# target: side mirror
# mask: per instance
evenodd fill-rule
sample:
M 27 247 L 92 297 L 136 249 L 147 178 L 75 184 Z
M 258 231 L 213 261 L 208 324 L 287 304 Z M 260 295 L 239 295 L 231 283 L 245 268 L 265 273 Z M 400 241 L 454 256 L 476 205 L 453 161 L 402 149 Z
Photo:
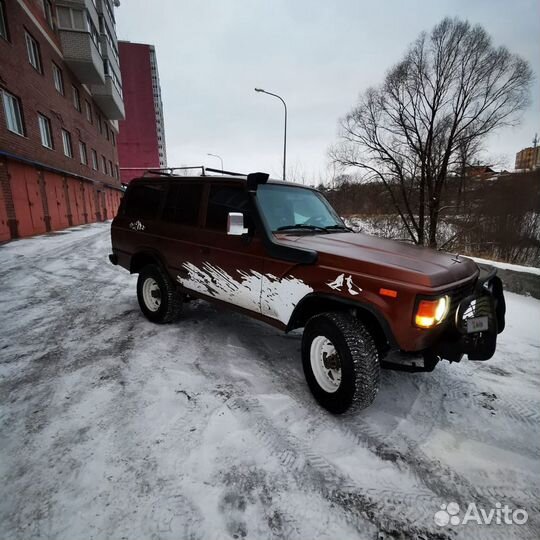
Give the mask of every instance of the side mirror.
M 230 235 L 240 236 L 248 233 L 248 229 L 244 227 L 244 217 L 242 213 L 236 212 L 231 212 L 228 214 L 227 225 L 227 234 Z

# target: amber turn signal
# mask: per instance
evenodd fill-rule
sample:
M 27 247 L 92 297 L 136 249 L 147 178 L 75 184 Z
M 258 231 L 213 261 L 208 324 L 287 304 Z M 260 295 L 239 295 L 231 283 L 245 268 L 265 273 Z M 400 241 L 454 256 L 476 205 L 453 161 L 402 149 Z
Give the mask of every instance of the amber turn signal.
M 435 300 L 421 300 L 419 301 L 415 317 L 415 323 L 418 327 L 425 328 L 430 328 L 440 323 L 444 319 L 447 314 L 449 306 L 449 300 L 447 296 L 444 296 Z
M 381 296 L 385 296 L 393 298 L 396 298 L 398 294 L 396 290 L 388 289 L 384 288 L 380 288 L 379 293 Z

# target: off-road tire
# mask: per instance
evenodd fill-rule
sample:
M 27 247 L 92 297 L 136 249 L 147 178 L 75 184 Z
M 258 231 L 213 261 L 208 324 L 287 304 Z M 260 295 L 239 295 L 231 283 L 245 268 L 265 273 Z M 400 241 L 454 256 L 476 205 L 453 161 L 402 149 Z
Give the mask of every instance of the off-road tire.
M 137 284 L 137 295 L 140 308 L 146 318 L 152 322 L 160 324 L 169 323 L 177 319 L 180 313 L 182 304 L 182 298 L 178 289 L 161 266 L 154 264 L 150 264 L 143 267 L 139 274 Z M 153 311 L 146 305 L 143 294 L 143 288 L 145 281 L 150 278 L 154 280 L 158 285 L 161 295 L 161 303 L 157 311 Z
M 379 354 L 374 339 L 363 323 L 348 313 L 330 312 L 317 315 L 309 319 L 305 327 L 302 340 L 302 360 L 304 372 L 308 385 L 315 398 L 322 407 L 335 414 L 358 411 L 367 407 L 372 403 L 379 389 L 380 369 Z M 340 358 L 341 366 L 341 381 L 337 390 L 331 393 L 325 391 L 318 383 L 312 369 L 310 352 L 312 342 L 316 336 L 324 336 L 332 343 Z

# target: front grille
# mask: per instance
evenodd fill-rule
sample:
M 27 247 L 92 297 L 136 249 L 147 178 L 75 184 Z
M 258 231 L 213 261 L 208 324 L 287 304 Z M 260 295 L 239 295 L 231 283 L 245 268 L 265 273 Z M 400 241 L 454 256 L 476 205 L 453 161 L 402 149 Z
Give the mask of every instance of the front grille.
M 474 283 L 469 283 L 458 287 L 446 292 L 450 299 L 450 304 L 449 313 L 454 314 L 460 303 L 463 299 L 470 295 L 474 293 Z

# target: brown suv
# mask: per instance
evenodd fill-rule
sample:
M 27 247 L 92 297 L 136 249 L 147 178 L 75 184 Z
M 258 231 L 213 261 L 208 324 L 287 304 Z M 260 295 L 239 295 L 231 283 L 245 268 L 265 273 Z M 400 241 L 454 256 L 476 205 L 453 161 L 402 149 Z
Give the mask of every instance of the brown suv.
M 320 192 L 300 185 L 270 180 L 266 174 L 209 176 L 204 169 L 201 176 L 189 177 L 164 174 L 132 180 L 112 225 L 112 262 L 138 274 L 137 293 L 141 310 L 150 321 L 162 324 L 176 319 L 183 302 L 197 297 L 230 307 L 285 331 L 303 327 L 302 360 L 307 383 L 318 402 L 331 412 L 342 413 L 351 407 L 364 408 L 372 402 L 378 390 L 380 366 L 409 371 L 431 371 L 440 359 L 458 362 L 465 353 L 472 360 L 487 360 L 494 354 L 497 336 L 504 328 L 505 306 L 501 280 L 493 274 L 482 275 L 475 262 L 459 256 L 350 231 Z

